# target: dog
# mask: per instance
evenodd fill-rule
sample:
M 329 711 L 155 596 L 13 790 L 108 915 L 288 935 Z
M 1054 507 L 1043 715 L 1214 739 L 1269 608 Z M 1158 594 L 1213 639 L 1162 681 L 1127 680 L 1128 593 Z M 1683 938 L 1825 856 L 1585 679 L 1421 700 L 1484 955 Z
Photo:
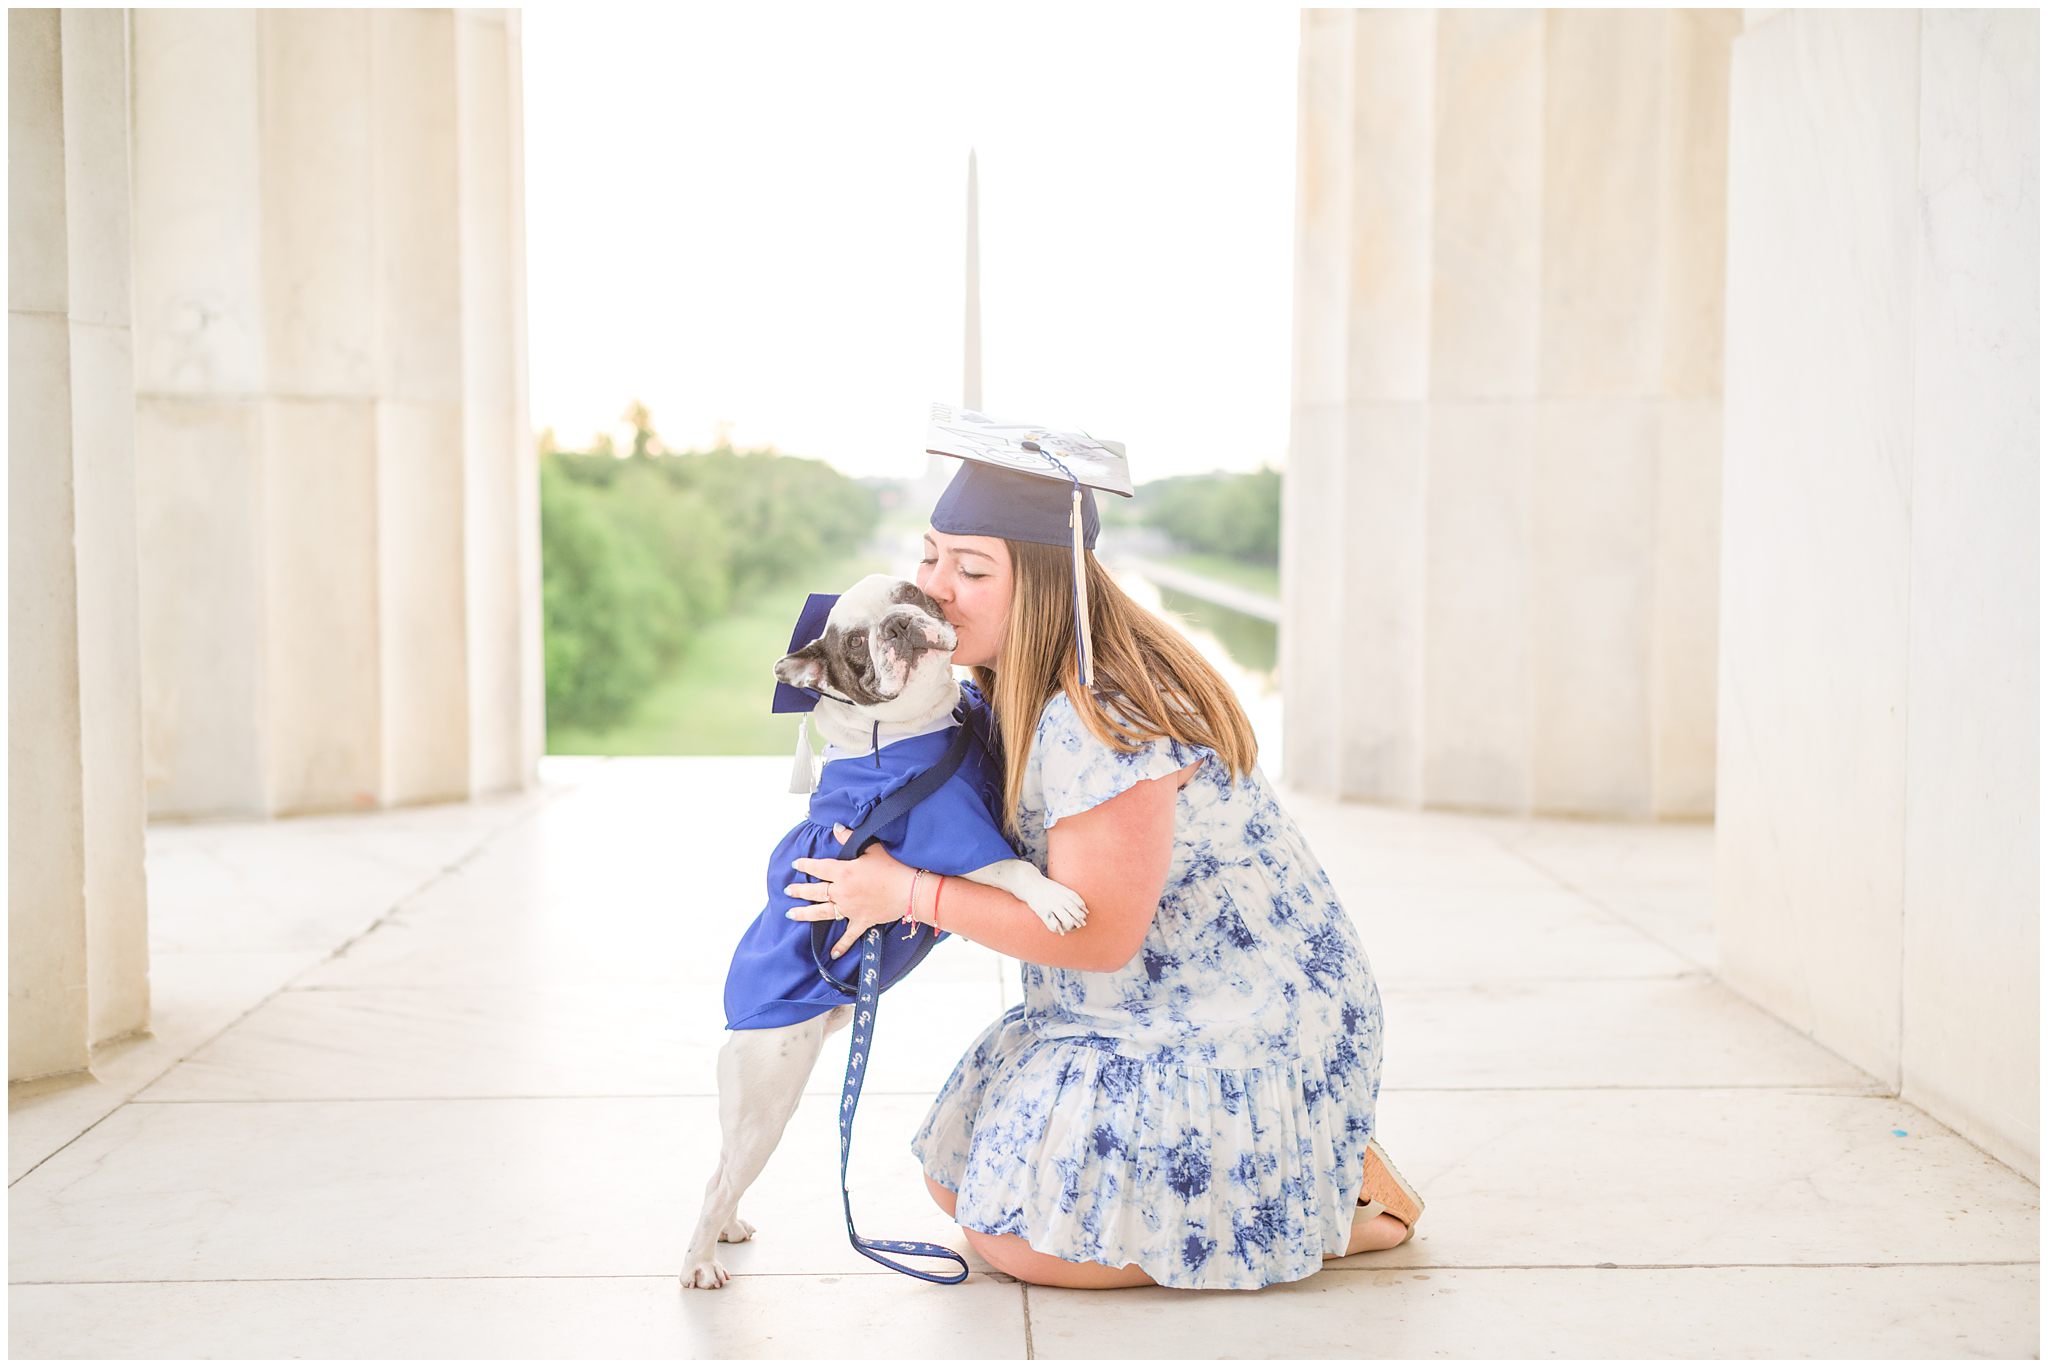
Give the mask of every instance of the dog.
M 756 1228 L 737 1216 L 738 1201 L 767 1164 L 827 1038 L 851 1023 L 852 1001 L 822 980 L 810 951 L 810 923 L 790 920 L 785 885 L 811 881 L 793 869 L 791 859 L 836 857 L 842 845 L 832 832 L 835 823 L 853 828 L 881 794 L 899 787 L 954 742 L 956 727 L 974 725 L 970 709 L 980 703 L 953 675 L 951 654 L 958 642 L 937 604 L 914 585 L 885 575 L 868 575 L 832 605 L 823 635 L 777 661 L 777 680 L 821 694 L 814 716 L 829 749 L 808 816 L 778 846 L 767 871 L 768 905 L 743 935 L 725 984 L 729 1032 L 716 1061 L 722 1143 L 680 1278 L 685 1288 L 716 1289 L 730 1276 L 716 1257 L 715 1244 L 745 1242 Z M 876 834 L 891 851 L 907 862 L 1006 890 L 1031 908 L 1049 930 L 1064 933 L 1086 922 L 1084 900 L 1016 856 L 990 808 L 1002 791 L 988 752 L 971 739 L 958 771 L 937 791 Z M 834 973 L 850 980 L 859 961 L 859 946 L 834 962 Z M 966 722 L 954 714 L 965 700 L 971 717 Z

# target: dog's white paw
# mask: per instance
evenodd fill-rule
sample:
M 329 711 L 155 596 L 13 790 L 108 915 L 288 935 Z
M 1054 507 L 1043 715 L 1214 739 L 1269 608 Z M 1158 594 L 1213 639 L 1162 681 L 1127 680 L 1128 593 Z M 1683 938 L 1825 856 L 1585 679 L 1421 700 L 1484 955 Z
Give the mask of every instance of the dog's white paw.
M 739 1243 L 750 1240 L 756 1232 L 756 1228 L 745 1220 L 735 1216 L 720 1234 L 719 1238 L 720 1242 Z
M 721 1288 L 729 1279 L 730 1275 L 717 1259 L 707 1259 L 684 1271 L 680 1276 L 682 1287 L 709 1290 Z
M 1061 934 L 1084 925 L 1088 913 L 1084 902 L 1078 894 L 1064 885 L 1048 880 L 1040 880 L 1024 894 L 1024 899 L 1048 929 Z

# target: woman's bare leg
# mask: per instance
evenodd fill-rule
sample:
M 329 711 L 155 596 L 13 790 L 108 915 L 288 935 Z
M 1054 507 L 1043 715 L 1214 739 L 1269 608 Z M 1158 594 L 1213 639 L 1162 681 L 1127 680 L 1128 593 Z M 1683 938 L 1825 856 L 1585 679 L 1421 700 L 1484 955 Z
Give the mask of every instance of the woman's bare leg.
M 1345 1251 L 1345 1256 L 1393 1248 L 1405 1238 L 1408 1227 L 1397 1218 L 1389 1213 L 1381 1212 L 1368 1220 L 1354 1219 L 1351 1235 Z
M 927 1187 L 935 1202 L 946 1216 L 950 1218 L 954 1216 L 957 1203 L 957 1195 L 955 1191 L 944 1187 L 926 1175 L 925 1180 Z
M 961 1227 L 971 1248 L 997 1270 L 1030 1284 L 1068 1288 L 1103 1289 L 1156 1285 L 1154 1280 L 1136 1264 L 1116 1268 L 1101 1264 L 1065 1261 L 1032 1248 L 1020 1235 L 994 1235 Z M 957 1193 L 940 1185 L 927 1175 L 925 1181 L 935 1203 L 951 1218 L 957 1209 Z
M 1035 1285 L 1090 1289 L 1105 1289 L 1157 1285 L 1136 1263 L 1117 1268 L 1101 1264 L 1065 1261 L 1032 1248 L 1021 1236 L 988 1234 L 962 1227 L 970 1246 L 998 1270 Z M 1345 1256 L 1391 1248 L 1403 1241 L 1408 1228 L 1398 1217 L 1382 1212 L 1366 1220 L 1355 1216 Z M 956 1216 L 957 1194 L 926 1176 L 925 1181 L 934 1201 L 949 1218 Z
M 993 1266 L 1023 1282 L 1041 1286 L 1082 1289 L 1114 1289 L 1157 1285 L 1154 1279 L 1135 1263 L 1116 1268 L 1099 1263 L 1067 1261 L 1034 1249 L 1019 1235 L 992 1235 L 962 1227 L 970 1246 Z

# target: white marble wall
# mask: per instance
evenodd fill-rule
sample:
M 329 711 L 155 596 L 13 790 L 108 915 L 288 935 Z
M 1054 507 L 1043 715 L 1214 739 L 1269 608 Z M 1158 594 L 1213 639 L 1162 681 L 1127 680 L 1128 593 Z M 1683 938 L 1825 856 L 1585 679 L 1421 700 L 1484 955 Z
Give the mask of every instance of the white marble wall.
M 1716 920 L 1722 971 L 1729 981 L 2037 1180 L 2039 1030 L 2038 663 L 2039 656 L 2038 21 L 2037 13 L 1757 11 L 1735 45 L 1731 104 Z
M 9 1075 L 16 1079 L 70 1071 L 88 1064 L 93 1047 L 143 1028 L 149 1007 L 143 844 L 129 268 L 128 30 L 121 10 L 10 10 L 9 15 Z
M 1728 48 L 1741 23 L 1738 11 L 1315 11 L 1302 17 L 1293 427 L 1283 521 L 1283 685 L 1290 717 L 1287 774 L 1310 791 L 1409 805 L 1634 817 L 1703 817 L 1713 812 L 1723 186 Z
M 278 814 L 456 799 L 530 783 L 542 748 L 537 479 L 526 408 L 517 12 L 425 10 L 135 12 L 136 414 L 142 536 L 145 731 L 151 815 Z

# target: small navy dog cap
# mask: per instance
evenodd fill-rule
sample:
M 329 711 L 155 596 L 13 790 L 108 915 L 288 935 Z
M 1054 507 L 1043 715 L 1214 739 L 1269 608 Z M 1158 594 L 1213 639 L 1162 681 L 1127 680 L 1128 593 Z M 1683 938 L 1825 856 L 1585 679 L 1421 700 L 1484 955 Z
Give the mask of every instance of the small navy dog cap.
M 823 635 L 830 612 L 840 596 L 836 594 L 812 593 L 808 597 L 795 626 L 788 649 L 788 653 L 794 653 Z M 818 700 L 814 693 L 799 689 L 777 680 L 771 710 L 772 714 L 801 713 L 814 711 Z

